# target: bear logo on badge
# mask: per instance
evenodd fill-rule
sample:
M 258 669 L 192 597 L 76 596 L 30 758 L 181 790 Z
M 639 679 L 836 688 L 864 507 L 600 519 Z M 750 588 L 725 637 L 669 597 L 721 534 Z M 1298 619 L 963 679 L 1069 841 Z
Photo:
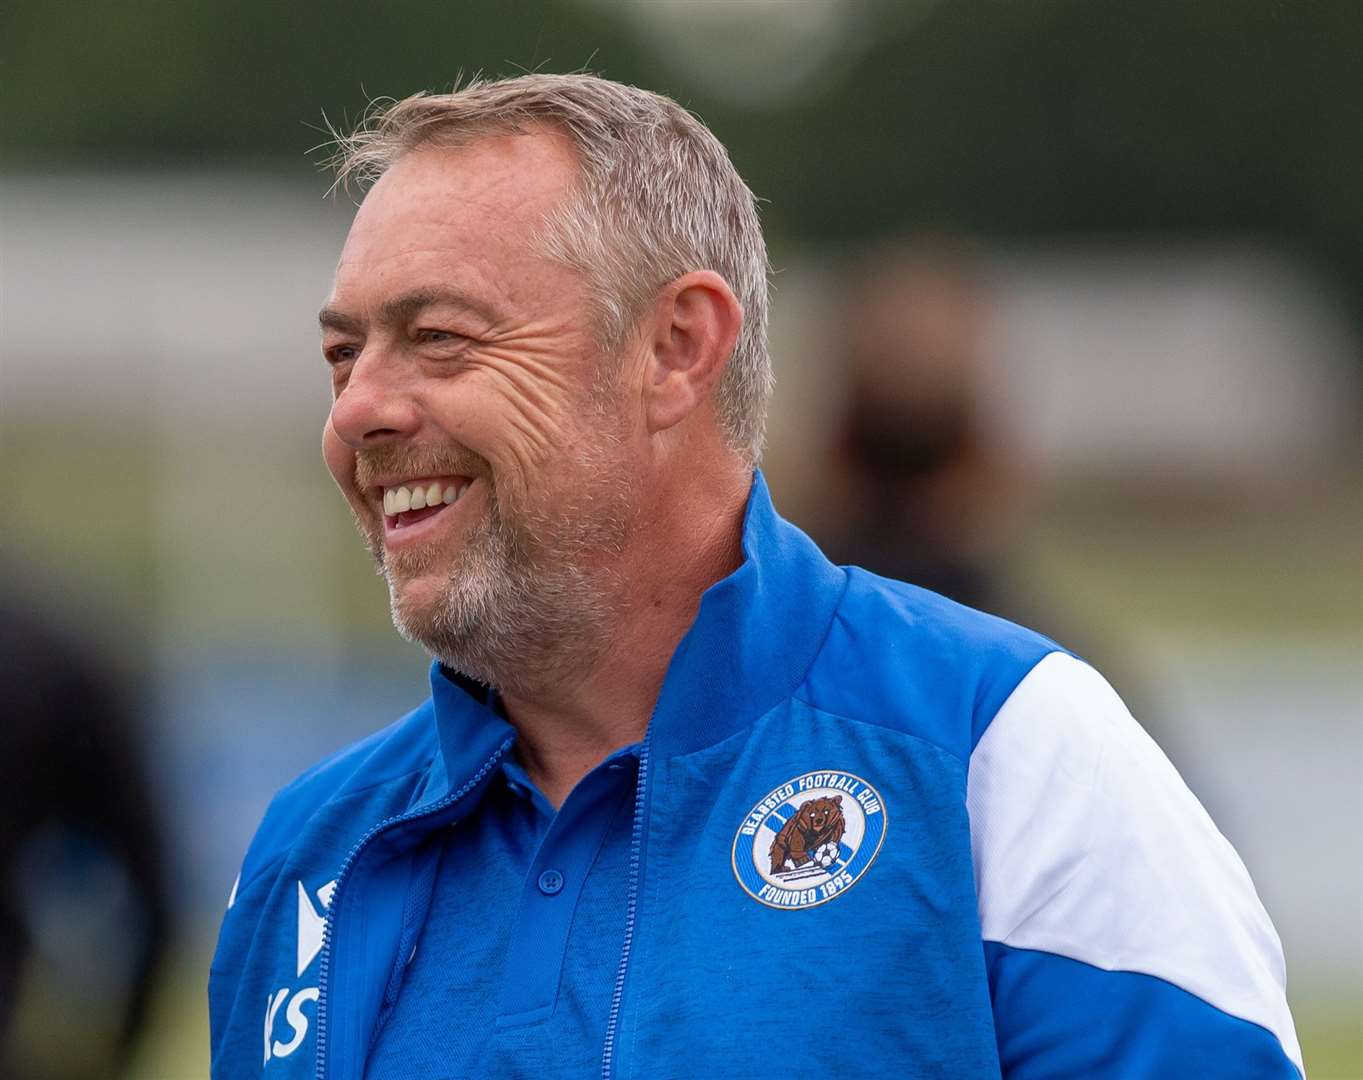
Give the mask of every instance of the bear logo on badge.
M 884 839 L 886 818 L 883 801 L 875 788 L 859 776 L 839 771 L 817 771 L 803 774 L 774 789 L 751 809 L 735 835 L 731 862 L 738 882 L 752 897 L 767 906 L 784 909 L 812 907 L 833 899 L 859 880 L 875 858 Z
M 770 847 L 771 874 L 779 874 L 788 869 L 797 870 L 811 862 L 826 870 L 836 859 L 846 828 L 841 806 L 842 795 L 830 797 L 824 796 L 803 802 L 792 817 L 784 824 Z

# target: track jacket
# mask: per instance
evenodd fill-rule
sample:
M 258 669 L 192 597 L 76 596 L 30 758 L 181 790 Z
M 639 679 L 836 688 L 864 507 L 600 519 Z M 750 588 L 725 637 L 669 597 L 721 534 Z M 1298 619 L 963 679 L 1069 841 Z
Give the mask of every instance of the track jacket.
M 807 537 L 776 515 L 759 473 L 745 518 L 742 567 L 710 589 L 672 660 L 640 753 L 624 934 L 601 1063 L 604 1078 L 811 1076 L 993 1078 L 1298 1077 L 1302 1062 L 1286 1000 L 1282 948 L 1241 862 L 1162 754 L 1097 672 L 1043 637 L 912 586 L 830 564 Z M 247 854 L 222 927 L 209 984 L 214 1077 L 358 1079 L 420 929 L 431 887 L 417 845 L 468 811 L 510 747 L 503 724 L 493 724 L 481 690 L 434 667 L 431 699 L 403 719 L 308 771 L 275 798 Z

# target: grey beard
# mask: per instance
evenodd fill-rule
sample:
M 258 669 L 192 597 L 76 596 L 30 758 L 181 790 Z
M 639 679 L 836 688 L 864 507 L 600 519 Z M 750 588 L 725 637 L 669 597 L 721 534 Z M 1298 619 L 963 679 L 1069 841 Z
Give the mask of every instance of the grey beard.
M 613 568 L 629 530 L 627 490 L 607 479 L 581 501 L 554 517 L 525 522 L 521 530 L 510 529 L 491 487 L 488 518 L 466 538 L 450 569 L 446 585 L 437 601 L 421 609 L 405 605 L 393 579 L 427 570 L 437 553 L 413 554 L 390 566 L 380 543 L 370 542 L 381 572 L 389 581 L 392 619 L 401 637 L 423 647 L 448 668 L 503 691 L 524 695 L 580 677 L 597 659 L 607 643 L 621 587 Z

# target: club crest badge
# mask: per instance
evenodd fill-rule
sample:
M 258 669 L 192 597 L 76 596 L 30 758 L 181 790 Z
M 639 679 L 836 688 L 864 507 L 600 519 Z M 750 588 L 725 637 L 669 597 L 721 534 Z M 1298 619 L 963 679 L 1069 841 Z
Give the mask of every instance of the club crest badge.
M 773 789 L 751 809 L 739 827 L 733 843 L 732 864 L 738 883 L 756 900 L 773 908 L 792 909 L 816 906 L 840 895 L 859 880 L 878 854 L 886 832 L 885 806 L 878 791 L 862 778 L 841 771 L 811 771 Z

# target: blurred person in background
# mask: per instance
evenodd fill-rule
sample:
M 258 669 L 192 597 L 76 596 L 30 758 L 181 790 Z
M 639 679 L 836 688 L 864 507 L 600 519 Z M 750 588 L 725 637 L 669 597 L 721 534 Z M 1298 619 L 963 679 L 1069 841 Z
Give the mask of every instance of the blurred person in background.
M 828 368 L 846 381 L 846 399 L 834 422 L 826 500 L 837 508 L 816 537 L 833 561 L 917 585 L 966 605 L 1036 629 L 1057 640 L 1085 643 L 1084 654 L 1122 691 L 1125 701 L 1145 704 L 1140 681 L 1119 649 L 1111 647 L 1105 628 L 1092 626 L 1010 576 L 1007 559 L 1016 541 L 1018 511 L 1028 495 L 1026 471 L 1008 457 L 997 434 L 989 429 L 986 394 L 996 374 L 988 352 L 993 301 L 985 257 L 966 239 L 943 234 L 926 234 L 882 242 L 861 251 L 845 278 L 845 288 L 834 317 L 840 331 Z
M 753 197 L 711 132 L 669 98 L 588 76 L 532 75 L 393 102 L 338 145 L 339 172 L 373 181 L 349 233 L 320 323 L 334 393 L 323 453 L 388 584 L 397 629 L 432 653 L 431 698 L 413 713 L 313 768 L 277 795 L 245 857 L 220 933 L 209 989 L 214 1075 L 279 1077 L 748 1076 L 854 1068 L 862 1076 L 1297 1077 L 1300 1065 L 1278 939 L 1237 856 L 1098 673 L 1045 638 L 913 586 L 834 566 L 775 510 L 758 466 L 772 377 L 766 346 L 767 261 Z
M 163 843 L 144 766 L 142 733 L 126 706 L 117 676 L 88 651 L 69 640 L 12 590 L 0 595 L 0 693 L 5 718 L 0 728 L 0 1076 L 22 1080 L 106 1080 L 122 1072 L 141 1027 L 157 967 L 167 944 L 167 901 L 163 871 Z
M 978 609 L 1016 618 L 996 565 L 997 552 L 1006 540 L 1010 480 L 981 416 L 980 385 L 988 376 L 983 355 L 988 298 L 981 268 L 966 244 L 941 237 L 923 237 L 875 247 L 858 260 L 837 317 L 843 354 L 830 357 L 830 370 L 846 373 L 848 400 L 835 429 L 832 465 L 841 504 L 838 532 L 827 537 L 824 546 L 833 560 L 913 583 Z

